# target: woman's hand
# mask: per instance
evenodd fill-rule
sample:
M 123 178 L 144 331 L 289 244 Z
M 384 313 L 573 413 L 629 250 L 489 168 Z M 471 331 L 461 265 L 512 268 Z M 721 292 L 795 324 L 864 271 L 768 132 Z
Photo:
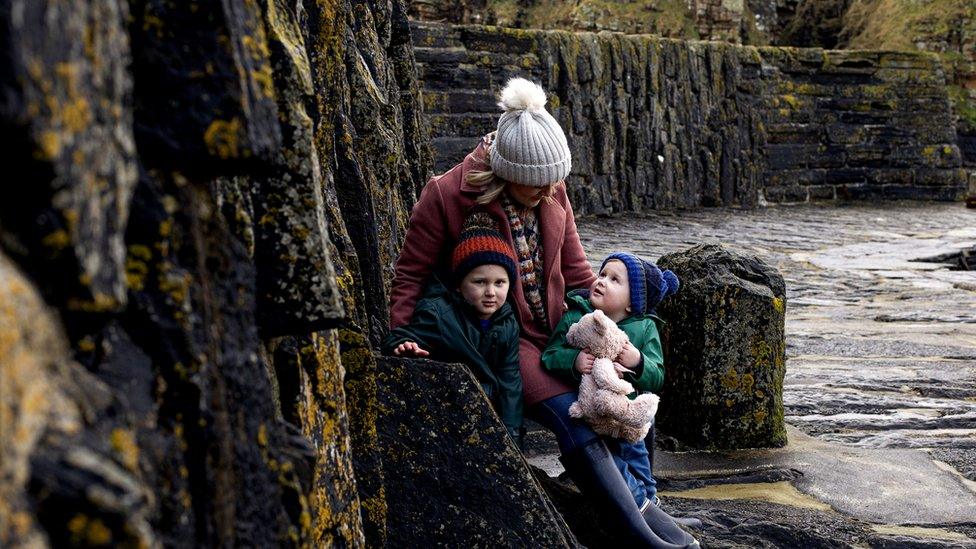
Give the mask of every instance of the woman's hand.
M 594 355 L 590 354 L 587 349 L 581 350 L 577 357 L 574 364 L 574 369 L 582 375 L 592 373 L 593 365 L 595 359 Z
M 423 350 L 417 343 L 410 341 L 399 344 L 393 351 L 393 355 L 398 356 L 404 355 L 407 356 L 422 357 L 429 356 L 430 352 Z
M 640 363 L 642 358 L 640 352 L 629 340 L 625 347 L 621 352 L 614 360 L 630 370 L 635 370 Z

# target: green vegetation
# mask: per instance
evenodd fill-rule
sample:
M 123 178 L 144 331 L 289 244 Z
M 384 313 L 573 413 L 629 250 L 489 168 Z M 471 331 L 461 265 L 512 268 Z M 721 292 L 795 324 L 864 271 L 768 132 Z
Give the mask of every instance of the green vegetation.
M 931 51 L 939 55 L 945 67 L 950 96 L 961 123 L 970 127 L 976 127 L 976 57 L 971 45 L 976 38 L 976 4 L 970 0 L 854 0 L 844 16 L 844 26 L 840 38 L 841 43 L 852 49 L 916 50 Z
M 637 34 L 652 34 L 675 38 L 695 39 L 699 38 L 694 16 L 689 10 L 684 0 L 580 0 L 576 3 L 562 0 L 538 0 L 528 3 L 515 0 L 488 0 L 489 19 L 499 25 L 543 29 L 587 30 L 592 31 L 606 30 Z

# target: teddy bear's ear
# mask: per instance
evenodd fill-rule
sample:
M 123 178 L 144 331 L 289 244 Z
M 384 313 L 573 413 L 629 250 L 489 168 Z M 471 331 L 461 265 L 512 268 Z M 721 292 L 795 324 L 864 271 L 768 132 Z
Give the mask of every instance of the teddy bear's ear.
M 602 336 L 606 334 L 607 330 L 607 325 L 604 319 L 606 318 L 600 310 L 595 311 L 593 319 L 594 321 L 593 325 L 597 333 Z

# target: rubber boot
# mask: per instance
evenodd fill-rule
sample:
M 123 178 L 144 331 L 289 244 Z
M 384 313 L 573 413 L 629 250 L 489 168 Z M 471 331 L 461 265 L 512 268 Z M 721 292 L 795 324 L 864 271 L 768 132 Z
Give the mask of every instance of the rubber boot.
M 583 495 L 592 502 L 594 508 L 603 511 L 606 519 L 612 520 L 614 529 L 627 538 L 629 545 L 663 549 L 676 549 L 686 547 L 698 547 L 697 542 L 671 543 L 663 539 L 651 529 L 638 508 L 607 447 L 601 439 L 595 440 L 560 457 L 561 462 Z M 691 541 L 695 540 L 682 531 Z
M 678 525 L 700 530 L 702 527 L 702 523 L 700 519 L 691 517 L 675 517 L 669 514 L 660 507 L 659 499 L 657 504 L 651 503 L 650 506 L 655 507 L 662 513 L 663 513 Z M 648 510 L 645 509 L 642 513 L 645 517 L 645 520 L 648 516 Z
M 680 545 L 691 546 L 698 543 L 692 535 L 685 531 L 675 522 L 674 518 L 669 515 L 648 499 L 641 511 L 642 515 L 649 527 L 660 537 L 668 542 Z

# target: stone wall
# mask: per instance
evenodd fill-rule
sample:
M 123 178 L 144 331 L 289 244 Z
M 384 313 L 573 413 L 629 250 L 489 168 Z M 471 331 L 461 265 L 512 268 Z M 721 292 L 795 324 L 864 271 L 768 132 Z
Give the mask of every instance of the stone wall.
M 387 289 L 411 204 L 428 175 L 430 159 L 403 2 L 252 0 L 192 3 L 151 0 L 0 0 L 0 136 L 9 173 L 18 173 L 18 192 L 0 204 L 0 546 L 382 546 L 385 534 L 385 501 L 375 425 L 375 369 L 371 345 L 385 330 Z
M 904 198 L 956 200 L 963 191 L 964 177 L 942 70 L 937 58 L 926 54 L 735 46 L 721 43 L 669 40 L 647 36 L 518 30 L 475 26 L 453 27 L 413 22 L 415 50 L 436 154 L 436 172 L 449 168 L 474 146 L 477 136 L 492 130 L 499 114 L 493 97 L 510 77 L 520 75 L 539 81 L 550 93 L 550 108 L 567 132 L 574 159 L 570 188 L 572 201 L 581 213 L 602 213 L 640 209 L 757 204 L 761 191 L 770 202 L 827 198 Z

